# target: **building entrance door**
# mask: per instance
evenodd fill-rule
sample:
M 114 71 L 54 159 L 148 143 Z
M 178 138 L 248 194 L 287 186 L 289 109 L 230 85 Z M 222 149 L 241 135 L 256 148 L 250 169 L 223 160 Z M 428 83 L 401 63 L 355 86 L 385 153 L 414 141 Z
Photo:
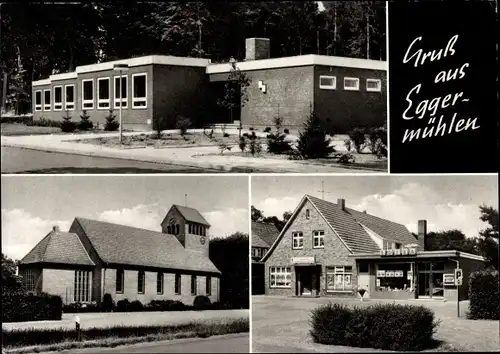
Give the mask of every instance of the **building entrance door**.
M 433 298 L 442 299 L 444 295 L 443 279 L 444 267 L 444 262 L 428 262 L 424 263 L 420 263 L 418 266 L 418 298 Z
M 317 285 L 319 278 L 316 273 L 317 268 L 312 266 L 302 266 L 296 267 L 297 283 L 297 290 L 296 292 L 298 296 L 316 296 L 318 293 L 318 287 Z

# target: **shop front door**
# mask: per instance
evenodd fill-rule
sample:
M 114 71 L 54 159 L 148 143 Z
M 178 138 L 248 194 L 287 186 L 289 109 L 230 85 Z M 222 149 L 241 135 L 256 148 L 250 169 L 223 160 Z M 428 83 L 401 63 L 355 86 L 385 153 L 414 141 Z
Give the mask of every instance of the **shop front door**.
M 309 266 L 302 266 L 296 267 L 297 281 L 297 290 L 296 292 L 298 296 L 314 296 L 318 295 L 318 284 L 319 277 L 317 273 L 317 267 Z
M 426 263 L 419 264 L 418 281 L 418 298 L 433 298 L 442 299 L 444 295 L 443 279 L 444 265 L 442 262 L 430 262 Z

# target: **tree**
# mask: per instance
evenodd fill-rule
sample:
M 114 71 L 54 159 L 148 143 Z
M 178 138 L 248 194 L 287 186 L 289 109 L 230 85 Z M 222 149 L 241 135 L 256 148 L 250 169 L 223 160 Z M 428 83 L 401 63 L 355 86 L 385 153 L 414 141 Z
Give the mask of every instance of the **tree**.
M 257 222 L 258 222 L 262 221 L 264 217 L 263 212 L 252 205 L 251 208 L 251 217 L 252 221 Z
M 485 222 L 489 224 L 489 227 L 479 232 L 479 248 L 482 254 L 487 260 L 489 266 L 499 269 L 499 214 L 498 210 L 486 205 L 479 206 L 481 214 L 480 219 Z
M 276 216 L 273 216 L 265 217 L 262 211 L 258 209 L 252 205 L 251 208 L 251 215 L 252 221 L 265 223 L 269 224 L 273 224 L 280 232 L 283 229 L 287 222 L 290 218 L 292 214 L 292 212 L 291 211 L 287 211 L 283 213 L 282 217 L 284 218 L 280 219 Z
M 454 229 L 456 230 L 441 231 L 437 232 L 429 232 L 426 238 L 426 250 L 430 251 L 445 250 L 456 250 L 473 254 L 479 254 L 479 251 L 476 238 L 467 238 L 465 234 L 462 231 Z
M 2 295 L 9 294 L 14 294 L 19 293 L 24 291 L 23 288 L 21 279 L 17 274 L 16 270 L 19 262 L 14 260 L 1 253 L 2 261 Z
M 330 144 L 330 139 L 326 139 L 326 131 L 318 116 L 312 111 L 308 119 L 304 125 L 304 131 L 300 132 L 298 141 L 297 148 L 301 155 L 305 158 L 318 158 L 327 157 L 330 153 L 334 152 L 334 148 Z

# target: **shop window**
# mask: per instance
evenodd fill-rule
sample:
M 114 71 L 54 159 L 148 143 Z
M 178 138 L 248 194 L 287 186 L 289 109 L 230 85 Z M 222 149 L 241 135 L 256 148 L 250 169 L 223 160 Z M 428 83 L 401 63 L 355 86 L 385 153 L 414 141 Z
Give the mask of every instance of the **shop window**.
M 291 267 L 270 267 L 270 287 L 273 288 L 290 288 L 291 286 Z
M 358 91 L 359 89 L 359 78 L 345 77 L 344 80 L 344 90 L 353 90 Z
M 303 233 L 301 232 L 292 232 L 292 248 L 295 249 L 302 249 L 303 247 Z
M 95 108 L 94 107 L 94 80 L 92 79 L 88 79 L 86 80 L 82 80 L 82 110 L 91 109 Z
M 388 264 L 381 264 L 377 265 L 376 282 L 376 291 L 405 291 L 409 292 L 413 291 L 413 278 L 412 280 L 413 274 L 411 270 L 411 263 L 392 263 Z
M 314 231 L 313 234 L 313 247 L 316 248 L 324 248 L 324 231 Z
M 63 103 L 62 86 L 54 86 L 54 111 L 62 111 L 63 107 Z
M 65 110 L 74 110 L 75 108 L 75 86 L 73 85 L 66 85 L 65 88 Z
M 327 291 L 352 291 L 352 266 L 331 266 L 326 268 L 327 284 Z
M 35 111 L 41 111 L 42 109 L 42 92 L 41 90 L 37 90 L 36 92 L 35 90 Z
M 110 78 L 98 78 L 97 84 L 98 96 L 98 109 L 109 109 L 110 107 Z
M 133 86 L 132 94 L 133 92 L 132 101 L 132 108 L 147 108 L 147 73 L 142 73 L 140 74 L 132 74 L 132 88 Z

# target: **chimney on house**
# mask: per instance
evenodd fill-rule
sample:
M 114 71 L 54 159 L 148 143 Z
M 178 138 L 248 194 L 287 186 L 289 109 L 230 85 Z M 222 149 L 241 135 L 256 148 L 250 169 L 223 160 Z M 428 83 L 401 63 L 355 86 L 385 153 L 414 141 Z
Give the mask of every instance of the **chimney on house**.
M 344 199 L 340 199 L 340 197 L 337 201 L 337 203 L 339 207 L 341 210 L 345 210 L 345 201 Z
M 270 57 L 270 39 L 266 38 L 247 38 L 245 42 L 246 53 L 245 60 L 248 61 L 252 60 L 269 59 Z
M 55 225 L 56 226 L 52 226 L 54 227 L 52 228 L 54 232 L 59 232 L 60 231 L 59 226 Z
M 418 220 L 418 243 L 423 249 L 425 251 L 427 247 L 427 240 L 426 242 L 427 234 L 427 221 L 425 220 Z

